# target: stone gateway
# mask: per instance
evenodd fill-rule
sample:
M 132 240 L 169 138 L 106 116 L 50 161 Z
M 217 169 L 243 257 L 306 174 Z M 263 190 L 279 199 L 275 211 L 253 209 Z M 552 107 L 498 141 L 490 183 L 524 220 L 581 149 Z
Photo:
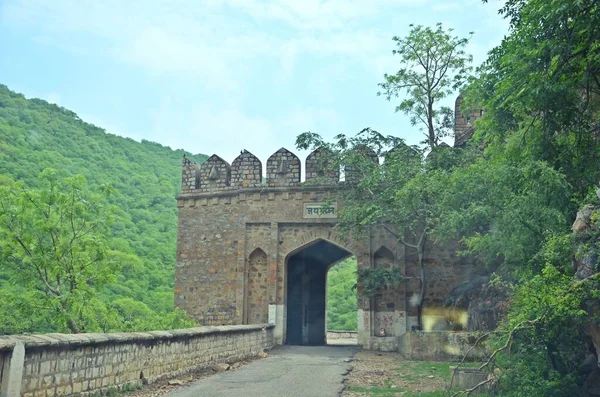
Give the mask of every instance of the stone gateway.
M 275 323 L 274 340 L 276 344 L 320 345 L 326 343 L 326 279 L 329 268 L 350 255 L 357 258 L 359 268 L 375 267 L 381 264 L 398 268 L 408 277 L 418 274 L 416 252 L 406 251 L 386 230 L 373 228 L 367 236 L 355 239 L 340 235 L 334 228 L 341 203 L 335 194 L 357 178 L 350 169 L 345 170 L 345 181 L 339 181 L 339 173 L 326 172 L 319 167 L 326 153 L 318 149 L 309 155 L 305 162 L 305 182 L 301 182 L 302 163 L 296 155 L 282 147 L 266 160 L 266 178 L 262 178 L 262 162 L 248 151 L 244 151 L 230 164 L 214 154 L 199 166 L 183 158 L 182 192 L 178 197 L 178 230 L 175 293 L 175 305 L 186 311 L 203 325 L 223 325 Z M 358 296 L 358 343 L 368 349 L 397 350 L 400 336 L 417 324 L 416 307 L 410 304 L 419 293 L 419 281 L 413 280 L 395 289 L 385 290 L 375 297 Z M 444 299 L 453 288 L 472 275 L 474 268 L 467 259 L 455 257 L 455 247 L 429 245 L 426 250 L 426 276 L 425 306 L 442 306 Z M 376 161 L 375 153 L 366 153 Z

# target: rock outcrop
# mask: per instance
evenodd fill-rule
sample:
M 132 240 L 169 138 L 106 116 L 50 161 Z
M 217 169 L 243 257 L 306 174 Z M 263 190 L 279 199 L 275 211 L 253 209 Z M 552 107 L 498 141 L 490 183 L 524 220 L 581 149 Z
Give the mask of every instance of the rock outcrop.
M 578 211 L 575 222 L 573 223 L 572 228 L 577 246 L 572 262 L 576 280 L 581 281 L 589 278 L 600 272 L 600 231 L 597 224 L 600 220 L 600 207 L 594 205 L 588 204 Z M 600 363 L 597 358 L 600 357 L 600 326 L 594 317 L 598 310 L 598 301 L 588 302 L 587 310 L 591 317 L 585 327 L 585 332 L 589 337 L 593 347 L 592 351 L 597 367 L 590 373 L 585 386 L 588 395 L 600 395 Z M 587 361 L 591 361 L 592 357 L 588 357 Z M 589 288 L 595 288 L 592 283 Z

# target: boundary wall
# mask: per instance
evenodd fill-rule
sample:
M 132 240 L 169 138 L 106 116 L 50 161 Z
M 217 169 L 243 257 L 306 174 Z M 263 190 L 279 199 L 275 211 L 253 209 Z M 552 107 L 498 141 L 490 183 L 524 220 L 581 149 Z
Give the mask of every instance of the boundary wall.
M 466 356 L 466 361 L 474 361 L 482 359 L 490 353 L 485 342 L 487 338 L 481 338 L 483 334 L 478 332 L 450 331 L 442 331 L 426 332 L 414 331 L 403 334 L 399 339 L 399 343 L 398 352 L 406 358 L 410 360 L 443 361 L 460 361 Z
M 209 367 L 219 362 L 233 362 L 255 356 L 260 352 L 273 346 L 273 324 L 257 324 L 192 328 L 176 330 L 128 333 L 64 334 L 26 335 L 0 336 L 0 397 L 37 396 L 92 395 L 107 391 L 111 388 L 120 389 L 146 384 Z

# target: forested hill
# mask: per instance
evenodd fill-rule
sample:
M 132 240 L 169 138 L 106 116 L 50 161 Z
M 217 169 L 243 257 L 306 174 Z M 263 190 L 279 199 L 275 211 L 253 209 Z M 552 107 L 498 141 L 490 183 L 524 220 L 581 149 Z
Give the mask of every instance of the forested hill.
M 102 291 L 102 299 L 108 307 L 122 315 L 122 321 L 130 320 L 129 328 L 146 328 L 158 325 L 140 326 L 139 322 L 164 319 L 173 309 L 173 285 L 177 223 L 176 196 L 180 190 L 181 160 L 184 154 L 200 163 L 207 156 L 195 155 L 147 141 L 139 142 L 107 133 L 102 129 L 83 121 L 73 112 L 39 99 L 26 99 L 23 95 L 10 91 L 6 86 L 0 85 L 0 176 L 24 182 L 26 186 L 36 188 L 41 183 L 37 176 L 46 168 L 56 169 L 60 175 L 84 174 L 88 187 L 107 183 L 115 189 L 109 199 L 118 209 L 112 228 L 118 250 L 132 255 L 117 281 Z M 4 268 L 0 267 L 0 333 L 33 331 L 38 332 L 56 330 L 51 320 L 36 318 L 35 302 L 22 303 L 27 291 L 20 291 Z M 13 310 L 31 312 L 29 316 L 18 318 Z

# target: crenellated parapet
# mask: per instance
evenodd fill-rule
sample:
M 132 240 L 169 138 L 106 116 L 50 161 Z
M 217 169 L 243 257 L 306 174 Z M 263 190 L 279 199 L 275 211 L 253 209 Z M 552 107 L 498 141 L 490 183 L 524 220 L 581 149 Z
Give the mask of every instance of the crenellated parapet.
M 200 169 L 199 166 L 184 156 L 182 162 L 182 193 L 185 193 L 193 191 L 199 188 L 199 173 Z
M 345 165 L 345 180 L 349 183 L 358 183 L 361 178 L 363 171 L 354 165 Z M 374 162 L 372 163 L 379 164 L 379 158 L 374 150 L 365 145 L 360 145 L 362 146 L 357 147 L 355 153 L 356 156 L 362 156 Z
M 213 155 L 200 165 L 199 180 L 199 188 L 202 190 L 222 189 L 230 186 L 231 178 L 231 166 L 224 160 L 217 155 Z
M 339 182 L 340 178 L 339 168 L 334 170 L 331 164 L 330 165 L 331 154 L 326 148 L 318 148 L 308 155 L 306 162 L 306 180 L 317 180 L 325 184 L 334 184 Z
M 248 151 L 244 150 L 232 163 L 231 168 L 231 187 L 260 187 L 262 180 L 262 164 L 258 158 Z
M 267 174 L 267 186 L 296 186 L 300 184 L 301 178 L 301 161 L 297 156 L 285 148 L 282 148 L 269 157 L 266 168 Z
M 263 178 L 262 162 L 254 155 L 245 149 L 230 165 L 220 157 L 214 154 L 201 164 L 197 165 L 184 156 L 182 164 L 182 194 L 196 193 L 204 195 L 218 192 L 237 191 L 242 189 L 299 188 L 303 185 L 301 181 L 302 163 L 298 156 L 283 147 L 268 157 L 266 164 L 266 174 Z M 340 170 L 333 170 L 330 164 L 331 154 L 325 149 L 317 149 L 306 157 L 305 168 L 306 172 L 305 177 L 306 181 L 311 181 L 311 186 L 318 185 L 328 187 L 340 183 Z M 366 152 L 377 161 L 377 157 L 371 149 L 361 148 L 360 151 Z
M 366 170 L 363 161 L 351 161 L 344 166 L 340 167 L 332 163 L 333 155 L 327 148 L 319 148 L 310 153 L 305 160 L 304 168 L 305 172 L 304 177 L 306 184 L 302 180 L 303 165 L 298 156 L 285 148 L 281 148 L 271 155 L 266 162 L 266 174 L 263 178 L 262 162 L 253 154 L 243 149 L 239 156 L 230 164 L 215 154 L 199 165 L 195 164 L 184 156 L 182 166 L 182 195 L 209 195 L 213 193 L 223 193 L 258 189 L 262 191 L 271 190 L 277 191 L 319 188 L 334 189 L 339 185 L 354 184 L 358 182 Z M 379 157 L 372 148 L 362 145 L 355 149 L 354 155 L 371 160 L 375 164 L 379 164 Z M 345 178 L 340 178 L 343 171 Z

